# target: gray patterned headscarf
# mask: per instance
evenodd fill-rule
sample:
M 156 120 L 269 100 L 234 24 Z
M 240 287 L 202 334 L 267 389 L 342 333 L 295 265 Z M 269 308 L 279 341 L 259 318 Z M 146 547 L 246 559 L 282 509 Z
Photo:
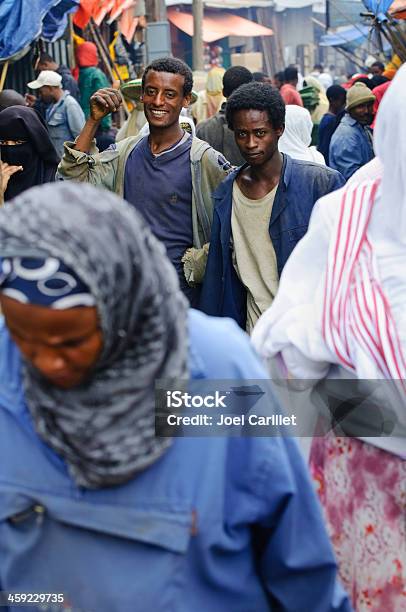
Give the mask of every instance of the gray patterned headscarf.
M 72 269 L 88 287 L 96 302 L 103 335 L 103 349 L 90 380 L 70 390 L 63 390 L 51 385 L 28 363 L 24 363 L 23 380 L 27 404 L 39 436 L 65 459 L 71 474 L 78 485 L 88 488 L 96 488 L 123 483 L 155 461 L 171 443 L 171 438 L 156 439 L 154 425 L 154 384 L 156 379 L 187 378 L 187 360 L 186 301 L 179 289 L 176 273 L 166 256 L 164 248 L 153 236 L 144 222 L 134 209 L 114 195 L 85 184 L 67 182 L 36 187 L 25 192 L 0 210 L 0 257 L 56 257 Z

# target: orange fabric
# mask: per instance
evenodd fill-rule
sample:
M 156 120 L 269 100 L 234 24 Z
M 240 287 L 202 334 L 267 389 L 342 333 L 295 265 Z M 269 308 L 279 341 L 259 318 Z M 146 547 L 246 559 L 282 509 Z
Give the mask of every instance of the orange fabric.
M 217 14 L 207 15 L 203 18 L 203 41 L 209 43 L 222 38 L 230 36 L 250 37 L 261 36 L 269 36 L 274 33 L 271 29 L 239 16 L 226 13 L 221 13 Z M 168 8 L 167 12 L 169 21 L 174 25 L 189 35 L 193 37 L 193 18 L 192 14 L 179 11 L 173 8 Z
M 395 0 L 390 7 L 389 12 L 392 16 L 398 19 L 406 19 L 406 0 Z
M 129 43 L 132 41 L 139 19 L 133 16 L 133 9 L 130 8 L 123 11 L 121 18 L 119 22 L 119 27 L 120 31 Z
M 116 19 L 126 10 L 131 8 L 135 4 L 135 0 L 81 0 L 79 9 L 74 16 L 74 24 L 83 30 L 88 24 L 91 18 L 93 18 L 96 24 L 100 25 L 103 20 L 110 11 L 110 19 Z
M 116 0 L 99 0 L 99 6 L 93 10 L 93 18 L 95 22 L 98 26 L 100 25 L 107 14 L 113 9 Z
M 94 9 L 99 5 L 99 0 L 81 0 L 80 5 L 78 10 L 75 14 L 73 20 L 74 23 L 78 28 L 83 29 L 87 26 L 93 14 Z
M 397 70 L 398 69 L 392 68 L 388 68 L 383 72 L 382 76 L 383 76 L 391 80 L 393 79 L 396 74 Z
M 76 50 L 76 58 L 78 66 L 83 68 L 86 67 L 93 67 L 98 65 L 98 57 L 97 48 L 95 44 L 91 42 L 86 42 L 78 46 Z
M 375 114 L 375 117 L 371 127 L 374 130 L 376 121 L 378 109 L 383 97 L 391 83 L 391 81 L 388 81 L 376 87 L 372 90 L 372 92 L 375 96 L 376 100 L 375 100 L 373 109 Z
M 126 10 L 131 9 L 134 7 L 135 1 L 133 0 L 115 0 L 114 5 L 110 13 L 109 17 L 109 21 L 112 21 L 118 19 L 122 13 Z M 134 13 L 133 12 L 132 9 L 130 12 Z

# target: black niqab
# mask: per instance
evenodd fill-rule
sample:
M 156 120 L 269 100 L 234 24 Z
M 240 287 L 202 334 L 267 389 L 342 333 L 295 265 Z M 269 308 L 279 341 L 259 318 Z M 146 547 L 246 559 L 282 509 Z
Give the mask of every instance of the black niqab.
M 29 188 L 33 186 L 54 181 L 59 158 L 50 138 L 45 122 L 34 109 L 22 106 L 11 106 L 0 112 L 0 140 L 23 140 L 25 144 L 15 145 L 0 145 L 1 160 L 11 165 L 23 165 L 23 170 L 15 174 L 10 178 L 5 195 L 5 200 L 10 200 Z

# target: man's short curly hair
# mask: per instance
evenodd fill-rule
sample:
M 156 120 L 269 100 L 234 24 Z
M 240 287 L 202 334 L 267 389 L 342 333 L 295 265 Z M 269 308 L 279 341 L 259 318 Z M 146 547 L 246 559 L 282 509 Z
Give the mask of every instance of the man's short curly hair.
M 242 85 L 253 81 L 253 75 L 246 67 L 242 66 L 232 66 L 226 70 L 223 76 L 223 93 L 226 98 L 229 98 L 236 89 Z
M 257 82 L 252 82 L 241 86 L 233 93 L 227 101 L 226 108 L 226 118 L 229 128 L 233 131 L 233 117 L 236 112 L 240 110 L 253 110 L 266 111 L 268 115 L 269 121 L 274 129 L 284 128 L 285 122 L 285 104 L 278 90 L 274 89 L 270 84 Z
M 191 94 L 193 86 L 193 75 L 191 70 L 187 64 L 178 58 L 166 57 L 164 58 L 159 58 L 150 63 L 145 70 L 142 77 L 142 90 L 144 90 L 146 78 L 149 71 L 153 70 L 157 72 L 163 72 L 175 74 L 179 74 L 184 77 L 183 92 L 184 96 Z

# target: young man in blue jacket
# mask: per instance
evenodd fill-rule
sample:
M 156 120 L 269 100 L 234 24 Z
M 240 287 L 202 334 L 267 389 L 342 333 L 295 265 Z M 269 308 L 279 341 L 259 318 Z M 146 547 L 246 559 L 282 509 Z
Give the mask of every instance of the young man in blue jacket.
M 242 154 L 247 163 L 230 174 L 214 193 L 214 214 L 209 253 L 200 303 L 200 308 L 208 314 L 233 318 L 250 333 L 260 315 L 270 306 L 277 290 L 281 272 L 292 250 L 306 232 L 313 206 L 320 197 L 342 186 L 345 180 L 338 172 L 311 162 L 295 160 L 279 152 L 278 141 L 284 130 L 285 105 L 279 93 L 267 84 L 254 82 L 242 86 L 232 94 L 227 105 L 227 120 Z

